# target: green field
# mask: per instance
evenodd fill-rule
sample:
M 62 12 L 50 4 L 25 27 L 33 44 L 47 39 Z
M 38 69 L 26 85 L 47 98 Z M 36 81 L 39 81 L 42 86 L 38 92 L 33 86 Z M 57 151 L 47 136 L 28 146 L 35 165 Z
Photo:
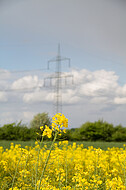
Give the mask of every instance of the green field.
M 104 150 L 106 150 L 108 147 L 113 148 L 111 147 L 116 147 L 123 148 L 123 145 L 126 144 L 126 142 L 103 142 L 95 141 L 97 142 L 81 141 L 77 141 L 76 144 L 78 145 L 83 144 L 84 148 L 88 148 L 89 146 L 93 146 L 95 148 L 100 148 Z M 34 147 L 35 143 L 35 141 L 12 141 L 1 140 L 0 143 L 0 147 L 1 145 L 4 149 L 8 149 L 10 148 L 10 144 L 13 142 L 15 144 L 20 144 L 22 148 L 25 148 L 25 146 L 30 146 Z M 46 141 L 45 140 L 43 144 L 46 144 L 48 148 L 49 147 L 50 147 L 51 142 Z M 71 145 L 74 143 L 70 141 L 69 140 L 69 145 Z

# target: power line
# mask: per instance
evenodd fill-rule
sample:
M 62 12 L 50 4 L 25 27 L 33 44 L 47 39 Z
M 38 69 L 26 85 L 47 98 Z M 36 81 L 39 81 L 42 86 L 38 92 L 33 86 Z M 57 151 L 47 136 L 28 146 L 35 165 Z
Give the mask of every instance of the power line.
M 14 89 L 0 89 L 0 92 L 17 92 L 25 91 L 34 90 L 40 88 L 38 89 L 42 89 L 43 88 L 39 86 L 35 86 L 37 87 L 28 88 Z M 25 92 L 23 92 L 23 93 L 24 93 Z
M 8 74 L 8 72 L 11 73 L 18 73 L 31 72 L 41 71 L 48 70 L 48 68 L 42 68 L 44 69 L 40 69 L 28 70 L 15 70 L 11 71 L 7 70 L 3 71 L 0 70 L 0 73 Z

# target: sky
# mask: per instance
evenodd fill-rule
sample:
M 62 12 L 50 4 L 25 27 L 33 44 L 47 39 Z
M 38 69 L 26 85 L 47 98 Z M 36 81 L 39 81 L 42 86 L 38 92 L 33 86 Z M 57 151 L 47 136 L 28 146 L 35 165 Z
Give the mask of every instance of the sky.
M 56 75 L 56 63 L 51 61 L 48 70 L 48 61 L 54 59 L 58 53 L 58 44 L 60 44 L 60 53 L 63 58 L 70 58 L 70 68 L 67 61 L 61 61 L 61 68 L 62 76 L 71 76 L 73 77 L 62 78 L 60 95 L 62 98 L 62 113 L 69 119 L 69 128 L 79 127 L 84 123 L 88 121 L 93 122 L 101 119 L 115 125 L 121 125 L 126 127 L 126 48 L 126 0 L 48 0 L 0 0 L 0 127 L 4 124 L 21 121 L 28 125 L 33 118 L 38 113 L 47 112 L 51 118 L 55 112 L 55 100 L 56 94 L 55 79 L 51 87 L 48 78 Z M 46 80 L 46 86 L 44 84 Z

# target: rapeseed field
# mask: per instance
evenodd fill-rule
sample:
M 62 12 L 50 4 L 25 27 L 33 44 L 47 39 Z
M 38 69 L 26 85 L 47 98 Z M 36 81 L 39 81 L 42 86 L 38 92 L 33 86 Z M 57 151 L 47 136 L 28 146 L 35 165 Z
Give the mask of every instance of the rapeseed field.
M 68 127 L 68 121 L 63 114 L 56 114 L 52 119 L 52 129 L 47 126 L 41 128 L 41 134 L 37 134 L 42 136 L 41 142 L 37 141 L 35 143 L 35 147 L 27 147 L 23 148 L 19 145 L 15 145 L 11 144 L 10 148 L 4 151 L 3 147 L 0 147 L 0 189 L 3 190 L 126 190 L 126 150 L 124 144 L 124 148 L 108 148 L 107 150 L 97 149 L 92 147 L 84 148 L 83 145 L 77 145 L 74 142 L 72 145 L 68 145 L 68 141 L 61 141 L 55 144 L 56 137 L 66 130 L 64 129 Z M 42 146 L 44 138 L 44 136 L 52 137 L 53 134 L 52 144 L 48 150 L 46 145 Z

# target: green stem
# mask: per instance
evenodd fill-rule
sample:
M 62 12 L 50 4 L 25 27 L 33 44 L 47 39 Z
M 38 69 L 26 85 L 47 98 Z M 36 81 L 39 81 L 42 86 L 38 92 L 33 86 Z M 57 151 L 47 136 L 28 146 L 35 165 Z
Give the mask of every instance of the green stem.
M 13 190 L 13 188 L 16 176 L 18 167 L 22 156 L 22 152 L 21 151 L 21 155 L 18 162 L 15 172 L 12 182 L 12 190 Z
M 38 189 L 39 190 L 40 190 L 41 183 L 45 170 L 50 156 L 52 148 L 53 148 L 54 143 L 56 140 L 58 133 L 58 132 L 57 130 L 53 140 L 49 150 L 49 153 L 45 162 L 45 164 L 41 175 L 39 184 Z
M 59 189 L 61 190 L 61 184 L 60 177 L 60 173 L 58 174 L 59 178 Z M 58 157 L 58 172 L 60 168 L 59 165 L 59 155 Z
M 67 186 L 67 174 L 68 170 L 67 159 L 67 146 L 66 148 L 66 159 L 65 157 L 66 163 L 66 180 L 65 178 L 66 188 Z
M 38 152 L 37 161 L 37 163 L 35 167 L 35 190 L 37 190 L 37 186 L 38 174 L 38 168 L 39 158 L 40 152 L 43 142 L 43 137 L 42 135 L 42 140 L 41 140 Z

